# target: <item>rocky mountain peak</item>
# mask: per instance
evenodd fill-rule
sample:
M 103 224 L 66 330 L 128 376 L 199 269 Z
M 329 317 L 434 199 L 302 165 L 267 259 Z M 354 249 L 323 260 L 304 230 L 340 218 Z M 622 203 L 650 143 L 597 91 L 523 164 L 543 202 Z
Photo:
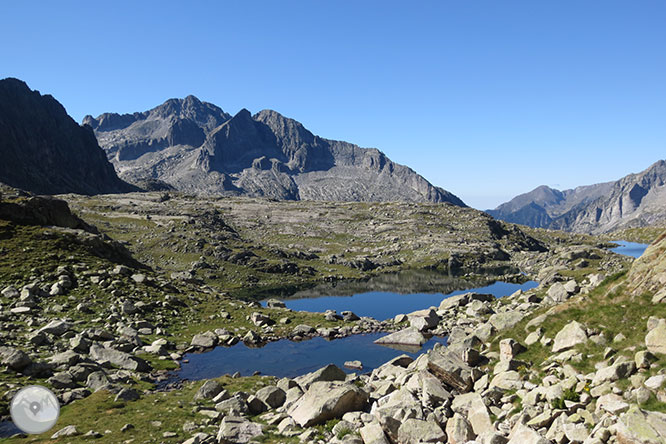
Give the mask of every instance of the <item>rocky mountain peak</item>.
M 308 169 L 308 158 L 312 156 L 316 156 L 321 153 L 321 140 L 309 131 L 299 122 L 293 119 L 288 118 L 273 110 L 265 109 L 254 115 L 255 120 L 264 124 L 272 131 L 281 150 L 289 160 L 288 160 L 292 167 L 300 170 L 304 170 Z
M 183 99 L 172 98 L 168 100 L 161 105 L 149 111 L 146 119 L 153 120 L 164 119 L 172 121 L 181 120 L 190 120 L 207 129 L 211 130 L 229 119 L 230 115 L 224 112 L 221 108 L 209 103 L 200 101 L 197 97 L 190 95 Z
M 238 194 L 288 199 L 387 201 L 397 200 L 443 202 L 464 205 L 457 197 L 431 184 L 409 168 L 394 163 L 378 150 L 361 148 L 349 143 L 320 138 L 309 131 L 299 122 L 272 110 L 264 110 L 254 115 L 243 108 L 232 117 L 213 105 L 189 96 L 184 99 L 171 99 L 153 110 L 135 114 L 136 120 L 122 129 L 106 130 L 91 125 L 110 159 L 128 180 L 136 182 L 158 179 L 178 189 L 204 193 Z
M 31 90 L 25 82 L 12 78 L 0 80 L 0 155 L 2 159 L 0 163 L 0 181 L 14 187 L 40 194 L 53 194 L 68 193 L 91 194 L 135 191 L 135 188 L 120 180 L 98 144 L 90 127 L 78 125 L 67 113 L 64 107 L 54 97 Z
M 666 222 L 666 161 L 659 160 L 642 172 L 628 175 L 616 181 L 578 187 L 574 189 L 561 191 L 542 186 L 528 193 L 520 195 L 492 210 L 487 212 L 498 219 L 531 226 L 589 233 L 602 233 L 622 228 L 642 226 Z

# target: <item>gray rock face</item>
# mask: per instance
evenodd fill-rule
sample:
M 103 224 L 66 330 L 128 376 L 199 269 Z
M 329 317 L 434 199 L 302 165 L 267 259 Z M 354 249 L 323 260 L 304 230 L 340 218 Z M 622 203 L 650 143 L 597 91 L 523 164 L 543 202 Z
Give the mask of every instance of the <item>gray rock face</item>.
M 42 96 L 38 91 L 33 91 L 22 81 L 11 78 L 0 80 L 0 155 L 3 159 L 0 163 L 0 181 L 14 187 L 40 194 L 57 194 L 68 193 L 91 194 L 125 192 L 133 191 L 135 188 L 120 180 L 98 144 L 90 128 L 78 125 L 67 113 L 61 104 L 49 95 Z
M 274 111 L 264 110 L 252 116 L 245 108 L 232 117 L 213 105 L 189 96 L 184 99 L 172 99 L 149 111 L 125 115 L 104 114 L 96 118 L 88 116 L 83 121 L 94 129 L 100 144 L 125 179 L 137 183 L 160 181 L 180 190 L 202 193 L 260 196 L 293 200 L 390 201 L 447 202 L 464 207 L 464 202 L 452 194 L 431 184 L 411 169 L 393 162 L 377 149 L 365 149 L 349 143 L 324 139 L 314 135 L 295 120 L 287 118 Z
M 626 227 L 653 225 L 665 221 L 666 215 L 666 161 L 660 160 L 642 172 L 628 175 L 616 181 L 580 187 L 571 190 L 559 191 L 543 185 L 528 193 L 520 195 L 496 208 L 487 212 L 498 219 L 530 226 L 596 234 L 607 232 Z

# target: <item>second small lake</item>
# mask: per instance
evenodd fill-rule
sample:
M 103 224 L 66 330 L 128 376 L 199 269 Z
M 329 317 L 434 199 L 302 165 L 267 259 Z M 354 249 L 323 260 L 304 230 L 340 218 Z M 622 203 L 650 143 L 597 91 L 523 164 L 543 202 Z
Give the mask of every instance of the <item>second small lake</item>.
M 346 361 L 359 360 L 363 365 L 361 372 L 368 372 L 397 356 L 407 354 L 413 357 L 432 348 L 437 343 L 446 344 L 446 338 L 433 337 L 421 348 L 409 349 L 397 349 L 374 344 L 374 340 L 386 335 L 386 333 L 370 333 L 349 336 L 341 339 L 329 340 L 319 337 L 297 342 L 286 339 L 266 344 L 260 348 L 249 347 L 242 343 L 229 347 L 218 347 L 206 353 L 185 355 L 188 362 L 182 364 L 181 370 L 177 372 L 178 379 L 198 380 L 218 377 L 224 374 L 239 372 L 244 376 L 252 375 L 255 371 L 278 377 L 293 377 L 314 371 L 329 364 L 334 364 L 348 372 L 360 372 L 342 367 Z
M 647 244 L 638 243 L 625 241 L 611 241 L 614 243 L 618 244 L 619 246 L 611 249 L 613 252 L 637 258 L 642 255 L 649 245 Z

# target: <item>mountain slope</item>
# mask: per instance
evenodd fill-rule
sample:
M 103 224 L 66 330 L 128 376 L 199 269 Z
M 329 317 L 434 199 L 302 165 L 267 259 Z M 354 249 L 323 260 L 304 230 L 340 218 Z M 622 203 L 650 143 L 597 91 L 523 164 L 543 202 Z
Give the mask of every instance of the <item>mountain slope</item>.
M 571 190 L 560 191 L 542 186 L 528 193 L 520 195 L 488 212 L 494 217 L 502 220 L 536 227 L 597 234 L 624 228 L 645 226 L 666 222 L 666 161 L 660 160 L 642 172 L 628 175 L 617 181 L 579 187 Z
M 50 95 L 42 95 L 37 91 L 32 91 L 24 82 L 17 79 L 7 78 L 0 81 L 0 182 L 39 194 L 54 194 L 67 193 L 90 194 L 126 192 L 136 189 L 120 180 L 98 144 L 92 131 L 87 127 L 78 125 L 67 113 L 61 104 Z
M 180 190 L 196 193 L 259 196 L 293 200 L 386 201 L 447 202 L 464 207 L 463 202 L 453 194 L 433 185 L 409 168 L 393 162 L 378 150 L 361 148 L 350 143 L 325 139 L 311 133 L 300 123 L 271 110 L 264 110 L 252 116 L 245 108 L 232 117 L 217 107 L 189 96 L 184 99 L 172 99 L 149 111 L 125 115 L 104 114 L 96 118 L 88 116 L 83 121 L 94 129 L 100 143 L 121 176 L 130 181 L 160 180 Z

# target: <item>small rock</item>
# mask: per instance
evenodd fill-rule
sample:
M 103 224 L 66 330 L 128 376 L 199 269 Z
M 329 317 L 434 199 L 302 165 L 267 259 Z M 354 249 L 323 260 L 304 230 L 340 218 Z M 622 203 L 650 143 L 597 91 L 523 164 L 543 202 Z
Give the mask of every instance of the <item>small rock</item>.
M 114 400 L 116 402 L 120 401 L 124 401 L 128 402 L 137 400 L 140 398 L 140 394 L 135 390 L 130 388 L 124 388 L 120 390 L 120 391 L 116 396 Z
M 224 388 L 218 381 L 214 380 L 208 380 L 202 385 L 194 396 L 194 401 L 198 400 L 211 399 L 215 398 Z
M 79 435 L 79 433 L 77 429 L 74 425 L 70 425 L 61 429 L 54 433 L 51 437 L 51 439 L 57 439 L 62 437 L 66 437 Z
M 355 361 L 345 361 L 344 366 L 344 367 L 352 369 L 362 370 L 363 368 L 361 361 L 357 360 L 353 360 Z

